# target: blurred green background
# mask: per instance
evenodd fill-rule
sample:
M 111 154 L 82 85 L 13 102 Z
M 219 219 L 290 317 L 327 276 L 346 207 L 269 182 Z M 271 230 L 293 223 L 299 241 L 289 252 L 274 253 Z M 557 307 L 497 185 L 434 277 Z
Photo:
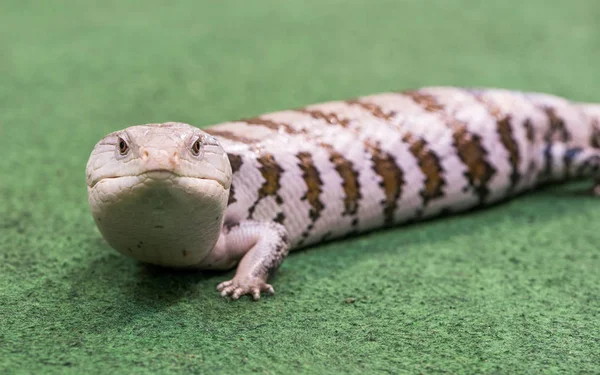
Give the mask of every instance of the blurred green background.
M 429 85 L 492 86 L 552 93 L 583 101 L 600 101 L 599 85 L 600 37 L 600 2 L 579 0 L 343 1 L 161 1 L 2 0 L 0 8 L 0 373 L 130 373 L 261 373 L 370 373 L 600 373 L 600 315 L 599 202 L 584 193 L 589 183 L 547 189 L 486 210 L 336 242 L 291 255 L 273 281 L 278 295 L 253 303 L 245 298 L 234 303 L 220 298 L 214 287 L 231 274 L 178 273 L 142 266 L 117 254 L 103 242 L 88 211 L 83 167 L 94 144 L 108 132 L 141 122 L 184 121 L 200 126 L 321 101 Z

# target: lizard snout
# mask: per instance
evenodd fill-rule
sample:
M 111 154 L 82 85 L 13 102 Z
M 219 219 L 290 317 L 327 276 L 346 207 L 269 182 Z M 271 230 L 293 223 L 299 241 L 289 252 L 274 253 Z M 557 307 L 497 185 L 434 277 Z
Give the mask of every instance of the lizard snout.
M 172 171 L 176 169 L 179 165 L 179 155 L 177 151 L 173 151 L 162 149 L 156 149 L 145 147 L 141 147 L 139 151 L 140 157 L 144 163 L 144 168 L 148 171 L 154 171 L 159 170 Z

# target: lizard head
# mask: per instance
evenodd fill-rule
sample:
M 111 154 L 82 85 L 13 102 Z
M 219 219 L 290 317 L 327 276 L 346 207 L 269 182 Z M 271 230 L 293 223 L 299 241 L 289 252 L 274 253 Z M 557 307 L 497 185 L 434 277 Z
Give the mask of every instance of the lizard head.
M 86 169 L 88 199 L 94 220 L 103 237 L 117 251 L 143 262 L 172 267 L 184 267 L 196 265 L 210 252 L 218 240 L 228 199 L 232 176 L 231 167 L 226 153 L 216 139 L 200 129 L 181 123 L 166 123 L 133 126 L 107 135 L 96 144 L 89 158 Z

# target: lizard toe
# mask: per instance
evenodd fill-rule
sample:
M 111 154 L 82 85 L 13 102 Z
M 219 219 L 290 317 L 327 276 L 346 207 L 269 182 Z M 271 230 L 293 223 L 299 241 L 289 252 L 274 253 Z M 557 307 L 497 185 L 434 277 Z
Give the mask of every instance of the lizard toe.
M 216 289 L 218 290 L 216 291 L 221 291 L 225 288 L 232 285 L 233 284 L 233 280 L 230 280 L 222 282 L 221 283 L 217 285 Z
M 275 294 L 274 288 L 269 284 L 265 284 L 264 289 L 265 287 L 264 292 L 265 290 L 268 294 L 273 295 Z
M 220 292 L 221 296 L 226 297 L 230 295 L 236 290 L 236 286 L 232 285 L 226 287 Z
M 242 296 L 247 294 L 255 301 L 260 299 L 262 293 L 266 293 L 272 296 L 275 292 L 274 289 L 271 285 L 261 281 L 253 280 L 250 282 L 236 281 L 235 279 L 220 283 L 217 287 L 217 289 L 222 297 L 229 297 L 233 300 L 238 300 Z
M 235 289 L 231 295 L 231 297 L 234 301 L 235 300 L 239 299 L 241 295 L 245 294 L 244 289 L 243 289 L 239 287 Z

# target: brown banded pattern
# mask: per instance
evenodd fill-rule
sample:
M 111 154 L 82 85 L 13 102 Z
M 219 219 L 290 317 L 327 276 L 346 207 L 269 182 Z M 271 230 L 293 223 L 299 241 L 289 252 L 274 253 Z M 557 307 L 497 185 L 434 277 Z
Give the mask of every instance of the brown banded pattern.
M 521 160 L 520 150 L 513 133 L 512 124 L 510 115 L 503 115 L 501 110 L 496 105 L 485 99 L 481 92 L 473 92 L 472 94 L 478 102 L 484 106 L 490 115 L 494 117 L 496 121 L 496 130 L 499 136 L 501 143 L 508 152 L 509 156 L 509 161 L 512 171 L 510 177 L 511 183 L 508 190 L 513 190 L 517 185 L 521 179 L 521 175 L 519 171 L 519 167 Z
M 591 121 L 592 131 L 590 137 L 590 143 L 591 147 L 596 148 L 600 148 L 600 122 L 597 118 L 593 118 Z
M 545 135 L 545 141 L 549 143 L 552 142 L 567 142 L 571 140 L 571 136 L 566 126 L 565 122 L 562 118 L 557 115 L 556 110 L 552 107 L 544 106 L 540 109 L 542 109 L 548 118 L 549 126 L 548 132 Z
M 405 95 L 411 98 L 414 102 L 422 107 L 425 111 L 432 112 L 443 112 L 446 108 L 441 104 L 431 95 L 424 93 L 417 90 L 409 90 L 400 93 L 401 95 Z
M 403 93 L 409 97 L 427 111 L 439 114 L 447 125 L 452 129 L 453 133 L 454 146 L 461 160 L 467 167 L 467 171 L 465 175 L 471 187 L 479 198 L 480 203 L 484 202 L 490 192 L 489 182 L 497 171 L 487 159 L 487 151 L 482 147 L 481 137 L 468 131 L 466 124 L 450 116 L 445 113 L 445 108 L 434 96 L 418 91 L 408 91 Z
M 511 180 L 511 184 L 510 189 L 514 189 L 518 183 L 521 177 L 519 172 L 520 156 L 518 145 L 513 136 L 511 121 L 510 116 L 505 116 L 497 120 L 497 129 L 502 145 L 509 151 L 509 159 L 512 170 L 510 178 Z
M 284 202 L 279 194 L 279 190 L 281 189 L 280 181 L 283 170 L 279 164 L 276 161 L 272 153 L 261 153 L 257 160 L 260 165 L 259 169 L 264 181 L 259 190 L 257 199 L 248 210 L 248 219 L 252 219 L 256 207 L 261 200 L 268 196 L 273 196 L 277 204 L 280 205 Z
M 339 118 L 337 114 L 333 113 L 326 113 L 318 110 L 314 110 L 303 108 L 298 110 L 298 112 L 304 113 L 309 115 L 315 119 L 323 120 L 330 124 L 335 124 L 339 125 L 343 127 L 348 127 L 349 123 L 348 119 Z
M 383 210 L 384 221 L 386 225 L 390 225 L 394 223 L 395 214 L 398 208 L 398 200 L 400 199 L 404 182 L 404 174 L 402 170 L 395 160 L 394 156 L 388 152 L 384 151 L 378 142 L 368 138 L 363 138 L 363 143 L 365 151 L 369 154 L 372 164 L 372 169 L 381 179 L 380 186 L 384 194 L 385 198 L 381 203 Z M 360 138 L 359 132 L 367 130 L 361 130 L 361 128 L 366 129 L 362 123 L 356 122 L 357 129 L 349 127 L 350 123 L 350 119 L 341 117 L 339 114 L 311 109 L 303 109 L 299 111 L 308 114 L 315 118 L 323 121 L 323 124 L 332 125 L 338 125 L 348 129 L 354 133 Z M 360 102 L 359 107 L 372 114 L 378 113 L 376 105 Z M 357 105 L 355 101 L 349 101 L 352 103 L 344 102 L 347 105 Z M 358 220 L 354 220 L 351 225 L 355 226 L 358 224 Z M 380 116 L 385 114 L 381 111 Z
M 358 179 L 358 171 L 355 170 L 352 162 L 346 158 L 331 145 L 318 140 L 307 132 L 295 129 L 288 124 L 258 117 L 257 118 L 242 120 L 248 124 L 262 126 L 277 131 L 281 131 L 291 135 L 301 134 L 306 137 L 306 140 L 319 146 L 326 150 L 329 156 L 329 160 L 342 180 L 342 188 L 344 192 L 344 210 L 342 215 L 356 216 L 351 224 L 355 227 L 358 223 L 358 206 L 362 196 L 360 192 L 360 185 Z M 301 110 L 300 112 L 309 114 L 314 118 L 324 119 L 330 124 L 332 119 L 338 120 L 334 115 L 316 111 Z
M 535 130 L 532 122 L 531 119 L 526 119 L 523 124 L 525 128 L 526 132 L 526 137 L 530 144 L 533 144 L 535 141 Z
M 423 200 L 423 205 L 426 206 L 433 199 L 444 197 L 443 189 L 447 182 L 443 179 L 444 173 L 439 158 L 428 146 L 425 140 L 416 136 L 410 132 L 406 132 L 403 136 L 402 140 L 409 145 L 409 149 L 413 156 L 417 159 L 419 167 L 425 177 L 425 182 L 420 194 Z
M 487 152 L 482 148 L 480 136 L 469 133 L 464 124 L 456 123 L 452 125 L 454 132 L 453 136 L 454 140 L 454 144 L 462 161 L 464 162 L 468 169 L 467 178 L 470 184 L 478 196 L 481 204 L 485 199 L 490 191 L 488 184 L 491 179 L 496 172 L 496 170 L 486 159 Z
M 382 108 L 377 105 L 376 104 L 354 99 L 356 100 L 350 100 L 346 101 L 347 104 L 357 106 L 364 109 L 370 113 L 375 117 L 388 121 L 392 119 L 396 113 L 394 112 L 389 113 L 385 113 Z
M 319 145 L 329 152 L 329 161 L 333 164 L 335 169 L 342 180 L 342 186 L 344 193 L 344 210 L 342 213 L 343 216 L 347 215 L 356 216 L 358 211 L 359 204 L 362 197 L 358 177 L 358 171 L 354 169 L 353 163 L 338 152 L 329 144 L 320 143 Z M 352 223 L 354 227 L 357 223 L 358 217 Z
M 300 199 L 307 200 L 310 206 L 309 216 L 311 221 L 302 235 L 303 239 L 307 238 L 315 223 L 319 218 L 325 206 L 321 200 L 321 196 L 323 184 L 319 171 L 315 165 L 311 154 L 307 152 L 299 152 L 296 156 L 299 161 L 298 167 L 303 171 L 302 176 L 307 189 L 305 195 Z
M 365 142 L 365 148 L 370 152 L 375 173 L 380 176 L 382 180 L 379 185 L 385 193 L 385 199 L 381 203 L 384 207 L 383 212 L 386 226 L 394 224 L 394 216 L 398 206 L 397 200 L 401 197 L 403 184 L 405 183 L 402 171 L 395 161 L 392 155 L 381 150 L 379 146 L 370 142 Z
M 445 184 L 444 173 L 441 163 L 437 154 L 430 148 L 425 140 L 405 130 L 401 140 L 408 145 L 410 153 L 414 156 L 422 173 L 425 177 L 425 184 L 421 190 L 420 194 L 423 200 L 423 205 L 426 206 L 433 199 L 444 197 L 443 188 Z M 367 111 L 372 115 L 389 123 L 397 113 L 393 111 L 386 113 L 380 106 L 365 99 L 360 100 L 351 100 L 346 102 L 350 105 L 355 105 Z M 397 129 L 402 130 L 401 126 Z
M 204 131 L 209 134 L 216 137 L 221 137 L 233 141 L 241 143 L 250 145 L 258 143 L 258 140 L 246 137 L 227 130 L 221 130 L 214 128 L 205 128 Z
M 273 130 L 277 132 L 282 131 L 288 134 L 294 134 L 298 133 L 293 127 L 285 123 L 277 122 L 259 117 L 241 120 L 242 121 L 249 125 L 259 125 Z
M 588 146 L 600 148 L 600 126 L 588 129 L 584 135 L 577 133 L 571 122 L 576 121 L 578 114 L 564 103 L 545 96 L 539 97 L 482 90 L 459 90 L 435 88 L 361 97 L 351 100 L 309 105 L 304 108 L 266 114 L 217 127 L 213 135 L 227 138 L 234 154 L 243 155 L 241 170 L 248 173 L 248 184 L 252 189 L 245 205 L 235 204 L 231 209 L 254 212 L 254 218 L 265 217 L 288 226 L 296 247 L 383 225 L 391 225 L 402 218 L 418 220 L 423 215 L 431 216 L 447 209 L 454 212 L 481 203 L 486 203 L 511 192 L 535 186 L 540 171 L 556 162 L 568 168 L 574 169 L 573 159 L 564 155 L 561 148 L 552 147 L 544 156 L 537 151 L 548 134 L 556 141 L 572 135 L 572 141 L 585 139 Z M 263 157 L 266 151 L 272 154 L 284 170 L 276 170 L 271 160 Z M 231 202 L 243 202 L 240 188 L 231 195 Z M 252 171 L 244 156 L 245 151 L 254 159 L 256 169 Z M 236 187 L 243 183 L 239 171 L 235 177 Z M 300 181 L 300 186 L 286 188 L 295 181 Z M 267 204 L 258 203 L 271 195 Z M 331 226 L 338 220 L 340 226 Z
M 241 167 L 242 163 L 242 157 L 239 155 L 231 153 L 228 153 L 228 157 L 231 167 L 232 171 L 232 175 L 239 171 Z M 231 204 L 236 202 L 234 186 L 233 183 L 230 188 L 230 192 L 228 200 L 228 205 L 232 205 Z

